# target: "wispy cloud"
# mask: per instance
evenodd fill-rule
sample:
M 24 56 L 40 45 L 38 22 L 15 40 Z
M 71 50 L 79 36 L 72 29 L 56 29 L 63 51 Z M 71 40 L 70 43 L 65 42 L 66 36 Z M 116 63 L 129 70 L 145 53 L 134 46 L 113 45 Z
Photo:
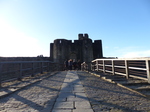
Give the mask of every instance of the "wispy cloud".
M 135 46 L 121 47 L 123 48 L 119 47 L 115 46 L 116 47 L 107 47 L 107 50 L 105 46 L 104 51 L 106 57 L 121 57 L 119 58 L 123 57 L 126 58 L 141 57 L 150 57 L 150 50 L 145 48 L 143 47 L 145 46 Z M 106 51 L 109 50 L 109 52 Z
M 131 47 L 119 48 L 118 48 L 116 52 L 118 52 L 120 55 L 120 57 L 128 57 L 126 58 L 131 57 L 150 57 L 150 50 L 142 50 L 145 48 L 141 46 L 142 47 L 138 46 L 129 46 Z
M 150 50 L 147 50 L 143 51 L 139 51 L 133 52 L 135 51 L 131 52 L 127 52 L 122 55 L 122 57 L 150 57 Z

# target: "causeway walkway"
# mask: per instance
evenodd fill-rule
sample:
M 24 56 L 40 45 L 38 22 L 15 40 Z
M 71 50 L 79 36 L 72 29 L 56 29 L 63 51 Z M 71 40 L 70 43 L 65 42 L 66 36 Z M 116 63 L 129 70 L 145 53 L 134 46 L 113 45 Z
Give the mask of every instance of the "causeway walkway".
M 78 76 L 76 71 L 68 71 L 65 79 L 64 80 L 63 85 L 62 83 L 61 89 L 54 105 L 52 112 L 93 112 L 93 111 L 89 102 L 88 98 L 87 98 L 85 93 L 84 88 Z
M 127 89 L 121 87 L 114 83 L 111 83 L 101 78 L 91 74 L 87 72 L 81 71 L 58 71 L 52 72 L 39 77 L 32 77 L 31 80 L 24 80 L 21 82 L 10 85 L 9 86 L 3 85 L 3 88 L 0 88 L 0 112 L 150 112 L 150 99 L 147 98 Z M 104 74 L 99 74 L 102 75 Z
M 78 71 L 59 71 L 61 72 L 49 73 L 44 76 L 37 78 L 29 80 L 25 80 L 21 82 L 17 83 L 1 88 L 0 89 L 0 112 L 93 112 L 92 108 L 86 95 L 85 92 L 84 88 L 78 76 Z

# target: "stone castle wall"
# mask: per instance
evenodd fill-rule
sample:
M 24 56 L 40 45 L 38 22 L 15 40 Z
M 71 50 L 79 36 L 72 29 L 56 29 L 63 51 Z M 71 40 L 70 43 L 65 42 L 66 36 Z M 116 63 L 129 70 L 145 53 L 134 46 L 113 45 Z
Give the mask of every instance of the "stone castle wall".
M 58 39 L 54 40 L 54 43 L 51 43 L 50 46 L 50 56 L 51 60 L 53 60 L 55 62 L 62 63 L 66 60 L 70 59 L 81 60 L 83 62 L 88 62 L 92 61 L 92 60 L 97 58 L 101 58 L 103 57 L 102 48 L 102 44 L 101 40 L 95 40 L 93 44 L 92 40 L 88 37 L 88 34 L 79 34 L 78 36 L 78 40 L 74 40 L 74 44 L 71 40 L 62 39 Z
M 48 57 L 0 57 L 0 62 L 7 62 L 5 61 L 9 62 L 12 61 L 10 62 L 15 61 L 48 61 L 51 59 Z

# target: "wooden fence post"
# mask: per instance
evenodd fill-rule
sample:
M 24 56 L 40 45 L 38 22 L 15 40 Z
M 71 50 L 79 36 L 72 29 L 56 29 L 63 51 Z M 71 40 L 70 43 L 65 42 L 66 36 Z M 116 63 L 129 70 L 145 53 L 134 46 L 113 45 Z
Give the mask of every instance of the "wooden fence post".
M 91 71 L 93 71 L 93 66 L 91 61 Z
M 22 63 L 20 63 L 20 68 L 19 72 L 20 72 L 18 77 L 18 81 L 19 79 L 21 82 L 22 75 Z
M 86 71 L 88 71 L 88 63 L 86 63 Z
M 94 68 L 95 66 L 92 61 L 91 66 L 92 69 L 90 70 L 94 71 Z
M 98 60 L 96 60 L 96 69 L 98 72 Z
M 32 62 L 32 75 L 31 75 L 33 78 L 34 74 L 34 62 Z
M 1 88 L 2 78 L 2 63 L 0 63 L 0 86 Z
M 43 74 L 43 62 L 41 62 L 41 74 Z
M 146 60 L 146 67 L 147 73 L 148 83 L 150 83 L 150 67 L 149 60 Z
M 112 60 L 112 75 L 115 75 L 115 71 L 114 64 L 114 60 Z
M 53 65 L 50 61 L 49 64 L 49 71 L 53 71 L 54 68 L 52 67 L 54 64 L 53 62 Z M 52 68 L 53 68 L 53 69 L 52 70 Z
M 47 72 L 49 72 L 49 62 L 47 62 Z
M 126 77 L 128 80 L 129 76 L 129 71 L 128 60 L 125 60 L 125 65 Z
M 105 60 L 103 60 L 103 71 L 105 74 Z

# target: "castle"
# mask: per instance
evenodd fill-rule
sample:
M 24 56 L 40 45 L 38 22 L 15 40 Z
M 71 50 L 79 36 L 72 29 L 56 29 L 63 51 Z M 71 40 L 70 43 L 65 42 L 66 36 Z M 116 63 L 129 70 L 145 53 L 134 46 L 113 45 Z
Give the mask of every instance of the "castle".
M 78 40 L 74 40 L 74 44 L 72 41 L 73 40 L 59 39 L 54 40 L 54 43 L 50 43 L 50 58 L 53 62 L 64 63 L 64 61 L 70 59 L 81 60 L 83 62 L 87 62 L 87 63 L 92 61 L 92 60 L 97 58 L 101 58 L 103 57 L 102 46 L 102 41 L 100 40 L 94 40 L 94 44 L 92 41 L 89 37 L 88 34 L 78 34 Z

